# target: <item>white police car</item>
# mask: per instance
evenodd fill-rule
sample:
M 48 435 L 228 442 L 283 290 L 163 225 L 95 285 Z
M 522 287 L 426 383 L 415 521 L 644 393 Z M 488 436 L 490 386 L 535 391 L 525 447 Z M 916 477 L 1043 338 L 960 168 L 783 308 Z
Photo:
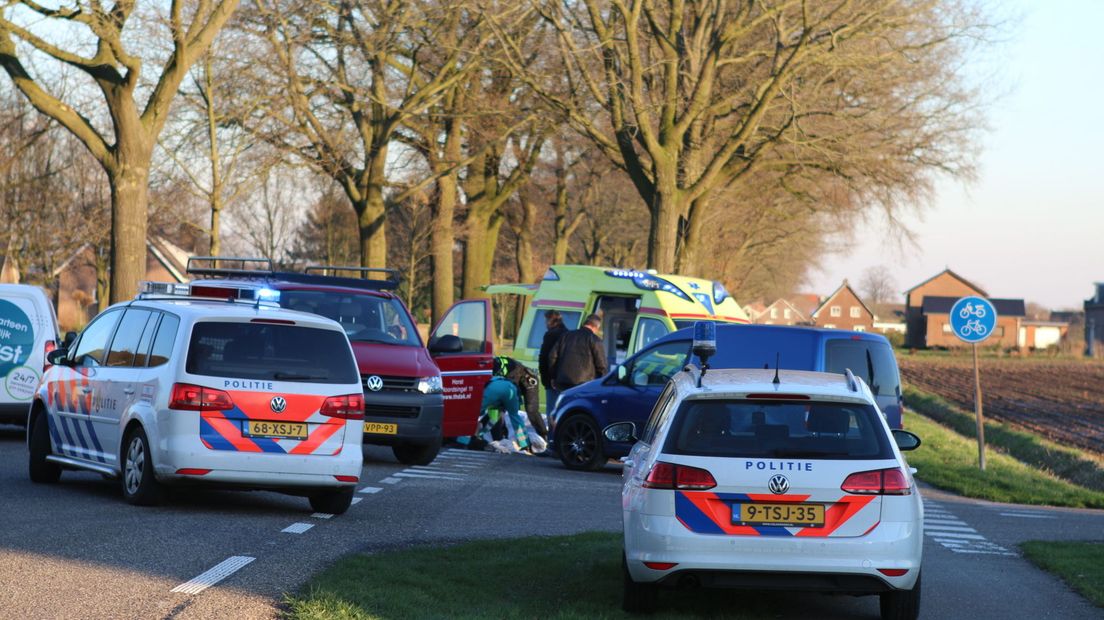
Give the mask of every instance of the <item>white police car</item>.
M 625 464 L 622 500 L 624 532 L 624 608 L 629 611 L 646 611 L 655 605 L 659 587 L 686 585 L 824 591 L 858 595 L 879 594 L 883 618 L 916 618 L 919 612 L 923 521 L 922 501 L 901 451 L 917 448 L 920 439 L 907 431 L 890 430 L 866 384 L 850 375 L 799 371 L 727 370 L 700 373 L 693 368 L 673 376 L 643 430 L 627 422 L 607 426 L 605 436 L 612 441 L 637 440 Z
M 316 315 L 290 311 L 259 302 L 237 302 L 173 296 L 185 290 L 149 282 L 136 300 L 114 305 L 96 317 L 70 347 L 52 352 L 50 367 L 39 386 L 28 418 L 29 471 L 32 482 L 57 482 L 63 469 L 88 470 L 121 479 L 124 498 L 134 504 L 156 504 L 165 484 L 200 483 L 250 489 L 270 489 L 308 497 L 314 510 L 338 514 L 348 509 L 362 469 L 363 400 L 359 375 L 345 331 L 336 322 Z

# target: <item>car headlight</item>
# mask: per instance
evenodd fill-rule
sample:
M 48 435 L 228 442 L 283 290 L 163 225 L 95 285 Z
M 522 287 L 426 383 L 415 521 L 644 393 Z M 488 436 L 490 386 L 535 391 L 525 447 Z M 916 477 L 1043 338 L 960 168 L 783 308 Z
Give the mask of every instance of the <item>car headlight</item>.
M 443 386 L 441 376 L 430 376 L 421 378 L 418 381 L 416 387 L 418 391 L 424 394 L 434 394 L 443 392 Z

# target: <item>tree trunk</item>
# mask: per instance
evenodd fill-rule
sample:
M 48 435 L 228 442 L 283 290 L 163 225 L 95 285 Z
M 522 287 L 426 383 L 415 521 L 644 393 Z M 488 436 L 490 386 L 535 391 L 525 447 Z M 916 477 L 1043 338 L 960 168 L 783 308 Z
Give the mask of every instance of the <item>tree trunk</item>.
M 677 273 L 705 277 L 700 273 L 701 267 L 701 254 L 706 242 L 704 238 L 705 219 L 708 212 L 709 202 L 708 194 L 693 201 L 688 210 L 686 219 L 685 234 L 679 248 L 676 265 Z
M 111 221 L 113 242 L 111 252 L 110 299 L 112 303 L 131 299 L 136 295 L 139 283 L 146 276 L 146 241 L 148 210 L 149 154 L 144 157 L 137 156 L 134 163 L 120 163 L 114 173 L 109 176 L 111 191 Z
M 653 198 L 651 208 L 651 217 L 649 233 L 648 261 L 648 268 L 657 270 L 660 274 L 670 274 L 675 272 L 675 262 L 677 247 L 679 216 L 682 209 L 676 192 L 673 188 L 669 193 L 657 191 Z
M 220 154 L 218 149 L 217 118 L 215 109 L 214 90 L 215 86 L 211 64 L 211 53 L 204 55 L 204 67 L 205 90 L 204 95 L 209 144 L 209 158 L 211 177 L 210 207 L 209 254 L 216 257 L 221 254 L 220 233 L 220 215 L 223 204 L 222 196 L 223 192 L 223 183 L 221 172 Z
M 431 231 L 432 283 L 431 297 L 432 323 L 440 320 L 454 301 L 454 264 L 453 255 L 455 240 L 453 222 L 457 197 L 457 180 L 454 172 L 440 177 L 437 181 L 437 194 Z
M 516 255 L 516 260 L 520 283 L 532 283 L 537 281 L 537 276 L 534 269 L 534 256 L 532 246 L 533 229 L 537 220 L 537 205 L 529 200 L 523 200 L 521 204 L 522 219 L 520 225 L 515 231 L 517 236 Z
M 368 189 L 368 198 L 358 210 L 358 223 L 360 244 L 361 266 L 368 267 L 387 267 L 385 216 L 386 210 L 381 187 L 376 186 Z

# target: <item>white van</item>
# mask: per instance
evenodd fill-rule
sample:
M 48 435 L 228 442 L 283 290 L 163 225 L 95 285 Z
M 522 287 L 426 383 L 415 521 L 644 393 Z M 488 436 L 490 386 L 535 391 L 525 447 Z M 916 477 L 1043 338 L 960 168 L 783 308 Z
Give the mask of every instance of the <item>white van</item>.
M 57 347 L 58 328 L 55 310 L 46 292 L 40 287 L 23 284 L 0 284 L 0 423 L 25 424 L 29 408 L 46 364 L 45 354 Z

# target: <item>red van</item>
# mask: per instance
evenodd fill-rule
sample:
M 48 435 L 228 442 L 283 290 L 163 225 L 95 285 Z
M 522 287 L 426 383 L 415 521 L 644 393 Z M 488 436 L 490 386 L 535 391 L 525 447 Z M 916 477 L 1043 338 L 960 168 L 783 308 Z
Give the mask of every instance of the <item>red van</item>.
M 186 271 L 196 279 L 184 285 L 192 295 L 276 302 L 284 308 L 327 316 L 343 326 L 354 351 L 364 391 L 365 412 L 364 443 L 391 446 L 396 458 L 404 464 L 428 464 L 434 460 L 444 439 L 473 434 L 484 387 L 491 374 L 493 351 L 490 301 L 466 300 L 454 304 L 430 333 L 431 346 L 427 349 L 405 304 L 393 291 L 400 285 L 397 270 L 338 266 L 309 266 L 301 272 L 276 271 L 267 259 L 213 257 L 192 257 Z

